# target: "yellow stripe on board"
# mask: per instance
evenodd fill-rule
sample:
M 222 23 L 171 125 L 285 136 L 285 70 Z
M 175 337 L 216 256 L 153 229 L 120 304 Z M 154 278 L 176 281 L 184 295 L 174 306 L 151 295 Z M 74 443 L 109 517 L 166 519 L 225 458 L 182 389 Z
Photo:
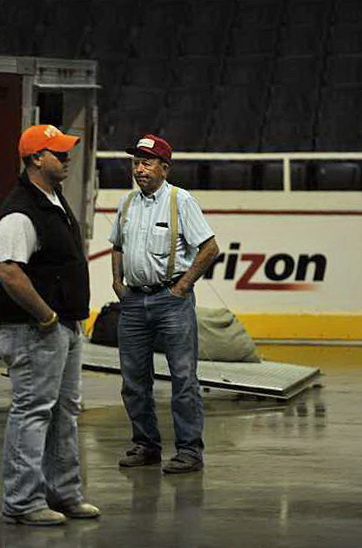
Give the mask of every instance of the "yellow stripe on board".
M 251 337 L 257 339 L 301 339 L 342 340 L 362 340 L 362 315 L 312 314 L 278 314 L 256 313 L 234 313 L 238 320 L 242 322 Z M 90 337 L 93 329 L 94 323 L 98 314 L 99 310 L 92 310 L 88 319 L 84 322 L 83 326 L 85 334 Z
M 252 338 L 261 339 L 299 339 L 362 340 L 362 315 L 342 314 L 290 314 L 234 313 L 240 322 L 241 321 Z

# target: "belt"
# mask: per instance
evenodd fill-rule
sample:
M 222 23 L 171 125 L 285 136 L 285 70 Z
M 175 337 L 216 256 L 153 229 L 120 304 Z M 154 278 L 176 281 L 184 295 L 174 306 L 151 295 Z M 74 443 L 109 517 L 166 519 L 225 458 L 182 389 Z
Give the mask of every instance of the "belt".
M 184 274 L 184 272 L 176 277 L 171 279 L 171 280 L 166 281 L 159 284 L 152 285 L 132 286 L 128 286 L 129 289 L 133 292 L 137 293 L 154 294 L 159 292 L 165 288 L 166 287 L 170 287 L 176 284 L 181 278 Z

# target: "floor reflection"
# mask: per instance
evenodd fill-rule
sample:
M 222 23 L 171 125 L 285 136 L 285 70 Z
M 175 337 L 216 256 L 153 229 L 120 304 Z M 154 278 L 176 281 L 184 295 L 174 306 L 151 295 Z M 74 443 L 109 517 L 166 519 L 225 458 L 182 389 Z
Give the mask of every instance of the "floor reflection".
M 360 460 L 362 452 L 361 424 L 362 350 L 331 348 L 277 347 L 273 346 L 262 351 L 266 359 L 318 366 L 323 374 L 320 381 L 291 400 L 285 401 L 248 397 L 213 389 L 203 392 L 205 407 L 205 467 L 203 472 L 178 476 L 165 476 L 159 466 L 131 469 L 119 469 L 117 463 L 119 455 L 130 446 L 130 426 L 119 398 L 119 377 L 84 373 L 84 411 L 80 418 L 80 440 L 82 456 L 82 471 L 87 498 L 102 508 L 103 514 L 98 522 L 71 521 L 65 526 L 53 528 L 35 528 L 0 524 L 0 540 L 1 548 L 161 548 L 320 548 L 360 548 L 362 535 L 361 504 L 362 497 Z M 164 448 L 163 459 L 174 455 L 174 437 L 170 407 L 170 385 L 156 382 L 157 409 Z M 10 395 L 8 378 L 1 378 L 0 423 L 0 437 L 2 442 L 7 408 Z

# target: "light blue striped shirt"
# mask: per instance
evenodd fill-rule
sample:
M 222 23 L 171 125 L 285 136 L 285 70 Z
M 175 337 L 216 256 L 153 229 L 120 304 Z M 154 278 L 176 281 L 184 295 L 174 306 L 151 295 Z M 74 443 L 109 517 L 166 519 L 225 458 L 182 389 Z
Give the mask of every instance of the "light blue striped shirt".
M 122 249 L 123 253 L 123 265 L 125 278 L 128 285 L 135 286 L 157 284 L 165 280 L 171 242 L 170 199 L 172 186 L 165 180 L 162 186 L 150 197 L 146 197 L 140 191 L 133 197 L 121 230 L 121 218 L 123 206 L 127 197 L 122 197 L 109 240 L 114 245 Z M 181 274 L 190 267 L 197 253 L 199 245 L 214 235 L 203 214 L 196 200 L 185 190 L 179 188 L 177 195 L 178 217 L 178 236 L 177 240 L 174 276 Z

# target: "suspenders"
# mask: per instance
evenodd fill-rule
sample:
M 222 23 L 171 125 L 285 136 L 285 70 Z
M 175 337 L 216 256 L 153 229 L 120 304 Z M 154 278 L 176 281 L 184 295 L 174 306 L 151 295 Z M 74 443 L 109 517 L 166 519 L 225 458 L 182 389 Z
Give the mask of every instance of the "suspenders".
M 166 278 L 167 281 L 171 280 L 174 272 L 175 263 L 176 247 L 177 238 L 178 232 L 178 222 L 177 201 L 177 197 L 178 187 L 172 186 L 171 194 L 170 199 L 170 209 L 171 231 L 171 240 L 170 253 L 167 267 Z
M 125 220 L 132 200 L 135 195 L 136 195 L 138 191 L 132 191 L 128 196 L 123 206 L 121 220 L 121 238 L 123 238 L 123 228 Z
M 176 246 L 177 239 L 178 233 L 178 219 L 177 200 L 177 196 L 178 188 L 172 185 L 170 200 L 170 211 L 171 233 L 171 238 L 170 253 L 166 273 L 166 281 L 171 280 L 173 275 L 175 266 Z M 139 191 L 132 191 L 128 196 L 123 206 L 121 220 L 121 236 L 123 231 L 123 226 L 132 200 Z

